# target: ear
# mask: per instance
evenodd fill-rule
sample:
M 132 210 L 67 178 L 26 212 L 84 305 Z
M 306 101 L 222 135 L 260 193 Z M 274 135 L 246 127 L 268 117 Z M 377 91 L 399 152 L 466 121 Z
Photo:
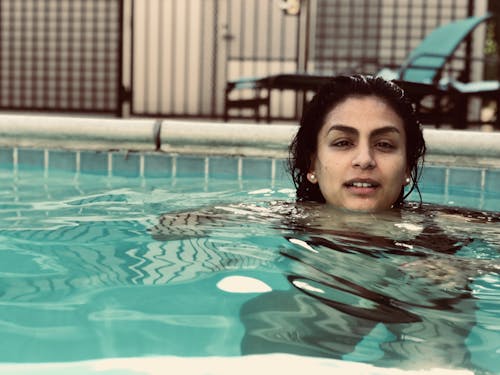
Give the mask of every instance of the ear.
M 310 158 L 309 170 L 306 176 L 308 181 L 313 184 L 315 184 L 318 182 L 317 177 L 315 170 L 316 164 L 316 153 L 313 153 Z
M 312 171 L 307 173 L 307 177 L 308 181 L 312 183 L 312 184 L 316 184 L 318 181 L 317 182 L 317 177 L 314 171 Z
M 406 186 L 410 184 L 411 180 L 411 174 L 409 170 L 407 170 L 405 174 L 405 178 L 404 181 L 403 186 Z

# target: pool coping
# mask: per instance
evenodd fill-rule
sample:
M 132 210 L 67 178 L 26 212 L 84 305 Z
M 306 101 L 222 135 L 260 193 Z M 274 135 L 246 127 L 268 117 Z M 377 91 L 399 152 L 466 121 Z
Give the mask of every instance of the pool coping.
M 158 152 L 178 154 L 238 156 L 286 158 L 288 154 L 288 146 L 298 128 L 297 125 L 232 123 L 178 120 L 162 119 L 122 119 L 36 115 L 0 115 L 0 147 L 19 147 L 76 150 Z M 500 167 L 500 132 L 484 132 L 468 130 L 446 130 L 425 128 L 424 133 L 428 151 L 426 157 L 427 162 L 452 165 L 489 166 Z

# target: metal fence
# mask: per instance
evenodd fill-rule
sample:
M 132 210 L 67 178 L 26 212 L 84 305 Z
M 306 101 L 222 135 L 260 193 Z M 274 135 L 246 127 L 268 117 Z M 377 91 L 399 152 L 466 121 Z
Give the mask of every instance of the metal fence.
M 0 110 L 69 112 L 119 113 L 122 57 L 122 0 L 0 0 Z
M 374 73 L 383 66 L 398 66 L 421 39 L 435 27 L 451 20 L 486 12 L 487 0 L 261 0 L 0 0 L 0 110 L 8 110 L 129 114 L 138 116 L 219 118 L 223 115 L 224 89 L 227 81 L 245 76 L 253 77 L 279 73 L 303 72 L 329 74 L 351 71 Z M 274 119 L 292 119 L 297 117 L 295 94 L 291 92 L 273 93 L 271 113 Z M 481 56 L 484 48 L 484 31 L 478 30 L 474 39 L 461 49 L 461 53 Z M 464 67 L 469 77 L 482 78 L 483 66 L 479 64 Z M 235 117 L 253 116 L 242 110 Z M 290 11 L 292 5 L 299 5 L 298 12 Z
M 400 65 L 416 45 L 430 32 L 438 26 L 456 19 L 464 18 L 486 10 L 475 8 L 473 0 L 424 1 L 410 0 L 318 0 L 313 53 L 311 57 L 315 72 L 330 73 L 357 68 L 362 71 L 372 73 L 383 67 L 396 67 Z

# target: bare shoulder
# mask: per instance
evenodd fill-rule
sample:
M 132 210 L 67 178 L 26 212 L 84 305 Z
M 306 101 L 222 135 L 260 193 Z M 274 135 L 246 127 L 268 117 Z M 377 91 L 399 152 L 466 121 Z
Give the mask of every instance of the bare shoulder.
M 291 215 L 295 209 L 295 203 L 272 201 L 255 204 L 233 204 L 209 206 L 187 211 L 176 211 L 164 213 L 159 216 L 157 224 L 147 230 L 154 239 L 162 241 L 183 239 L 208 236 L 215 229 L 228 226 L 239 226 L 243 227 L 249 223 L 282 223 L 283 218 Z

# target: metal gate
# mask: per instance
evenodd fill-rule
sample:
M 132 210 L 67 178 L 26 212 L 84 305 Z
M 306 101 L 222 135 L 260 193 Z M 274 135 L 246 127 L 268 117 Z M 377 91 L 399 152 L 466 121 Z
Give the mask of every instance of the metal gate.
M 244 75 L 257 75 L 286 70 L 292 72 L 298 69 L 298 16 L 290 16 L 279 7 L 283 1 L 261 0 L 140 0 L 132 3 L 131 70 L 131 115 L 182 117 L 220 117 L 223 112 L 223 102 L 224 88 L 227 80 Z

